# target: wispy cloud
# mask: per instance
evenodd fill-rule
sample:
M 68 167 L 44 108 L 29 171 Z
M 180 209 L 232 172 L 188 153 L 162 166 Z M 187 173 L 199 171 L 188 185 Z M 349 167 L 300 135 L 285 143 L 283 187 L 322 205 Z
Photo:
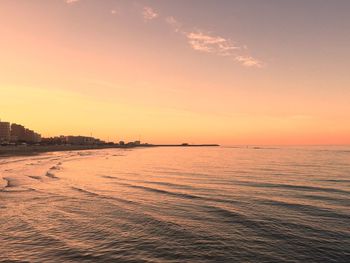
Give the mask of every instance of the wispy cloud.
M 240 63 L 244 66 L 249 67 L 256 67 L 261 68 L 263 66 L 262 62 L 250 56 L 239 56 L 239 55 L 235 57 L 235 60 Z
M 246 45 L 239 45 L 234 41 L 228 38 L 213 34 L 214 33 L 207 33 L 202 30 L 186 30 L 182 24 L 176 18 L 172 16 L 165 17 L 165 22 L 173 28 L 175 32 L 182 34 L 186 38 L 188 43 L 192 49 L 199 52 L 215 54 L 215 55 L 228 57 L 234 59 L 232 60 L 239 63 L 245 67 L 254 67 L 259 68 L 263 67 L 263 63 L 249 54 L 249 51 Z
M 80 0 L 66 0 L 64 1 L 68 4 L 72 4 L 77 2 Z
M 199 29 L 193 26 L 186 26 L 173 16 L 166 16 L 162 21 L 169 25 L 175 32 L 182 35 L 192 49 L 198 52 L 208 53 L 223 57 L 227 57 L 245 67 L 263 68 L 264 63 L 251 55 L 246 45 L 239 43 L 227 37 L 221 36 L 214 33 Z M 150 6 L 140 6 L 136 4 L 137 8 L 142 8 L 141 13 L 145 21 L 153 20 L 162 16 Z M 120 14 L 119 9 L 111 9 L 109 14 L 114 15 Z M 79 2 L 81 0 L 64 0 L 65 3 L 72 4 Z
M 158 17 L 159 16 L 157 12 L 150 7 L 144 7 L 142 13 L 145 20 L 152 20 Z
M 202 33 L 204 32 L 198 31 L 196 32 L 192 32 L 186 33 L 186 37 L 187 37 L 189 43 L 194 50 L 203 52 L 212 53 L 213 53 L 224 56 L 229 56 L 231 55 L 233 51 L 241 49 L 241 48 L 235 45 L 231 40 L 218 36 Z

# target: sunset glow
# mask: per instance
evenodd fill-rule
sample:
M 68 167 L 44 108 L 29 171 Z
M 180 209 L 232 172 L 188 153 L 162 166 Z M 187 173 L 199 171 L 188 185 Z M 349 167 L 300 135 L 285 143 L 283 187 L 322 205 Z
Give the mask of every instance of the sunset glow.
M 111 141 L 140 139 L 151 143 L 219 143 L 224 145 L 251 144 L 350 144 L 350 80 L 349 76 L 350 44 L 350 1 L 342 0 L 334 2 L 325 0 L 295 1 L 254 0 L 250 1 L 209 1 L 112 1 L 76 0 L 24 1 L 2 0 L 0 4 L 0 116 L 1 120 L 20 123 L 40 132 L 43 136 L 70 135 L 91 135 Z

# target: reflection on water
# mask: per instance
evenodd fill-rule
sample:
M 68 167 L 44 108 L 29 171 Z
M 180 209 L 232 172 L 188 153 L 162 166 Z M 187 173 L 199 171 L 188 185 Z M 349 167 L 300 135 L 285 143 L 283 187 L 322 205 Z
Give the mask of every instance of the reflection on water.
M 341 147 L 277 148 L 221 148 L 156 148 L 129 150 L 108 150 L 50 153 L 37 156 L 4 158 L 0 159 L 0 260 L 10 260 L 42 262 L 96 261 L 133 262 L 279 262 L 350 262 L 350 148 Z

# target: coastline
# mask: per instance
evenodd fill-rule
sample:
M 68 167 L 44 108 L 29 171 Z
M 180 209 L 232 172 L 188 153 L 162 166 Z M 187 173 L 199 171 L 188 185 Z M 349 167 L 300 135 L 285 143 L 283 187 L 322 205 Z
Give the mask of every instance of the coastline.
M 141 144 L 139 145 L 37 145 L 15 146 L 0 146 L 0 157 L 24 156 L 29 155 L 34 155 L 46 152 L 68 151 L 85 150 L 110 149 L 110 148 L 125 149 L 139 148 L 158 147 L 218 147 L 218 144 L 202 144 L 194 145 L 172 144 Z
M 92 145 L 44 145 L 46 146 L 38 145 L 30 145 L 26 146 L 0 146 L 0 158 L 3 157 L 22 156 L 31 155 L 35 155 L 41 153 L 47 152 L 66 151 L 82 150 L 99 149 L 109 148 L 111 147 Z

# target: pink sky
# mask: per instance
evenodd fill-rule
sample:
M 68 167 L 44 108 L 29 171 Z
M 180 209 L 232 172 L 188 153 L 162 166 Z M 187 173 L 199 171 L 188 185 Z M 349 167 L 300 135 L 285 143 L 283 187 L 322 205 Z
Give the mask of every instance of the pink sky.
M 113 1 L 76 0 L 28 1 L 4 0 L 0 2 L 0 95 L 0 118 L 7 121 L 21 123 L 47 136 L 75 134 L 90 135 L 116 141 L 139 139 L 154 143 L 206 143 L 235 144 L 350 144 L 350 80 L 348 72 L 350 57 L 348 29 L 350 25 L 350 1 L 291 1 L 284 3 L 277 1 L 222 1 L 214 5 L 214 1 Z

